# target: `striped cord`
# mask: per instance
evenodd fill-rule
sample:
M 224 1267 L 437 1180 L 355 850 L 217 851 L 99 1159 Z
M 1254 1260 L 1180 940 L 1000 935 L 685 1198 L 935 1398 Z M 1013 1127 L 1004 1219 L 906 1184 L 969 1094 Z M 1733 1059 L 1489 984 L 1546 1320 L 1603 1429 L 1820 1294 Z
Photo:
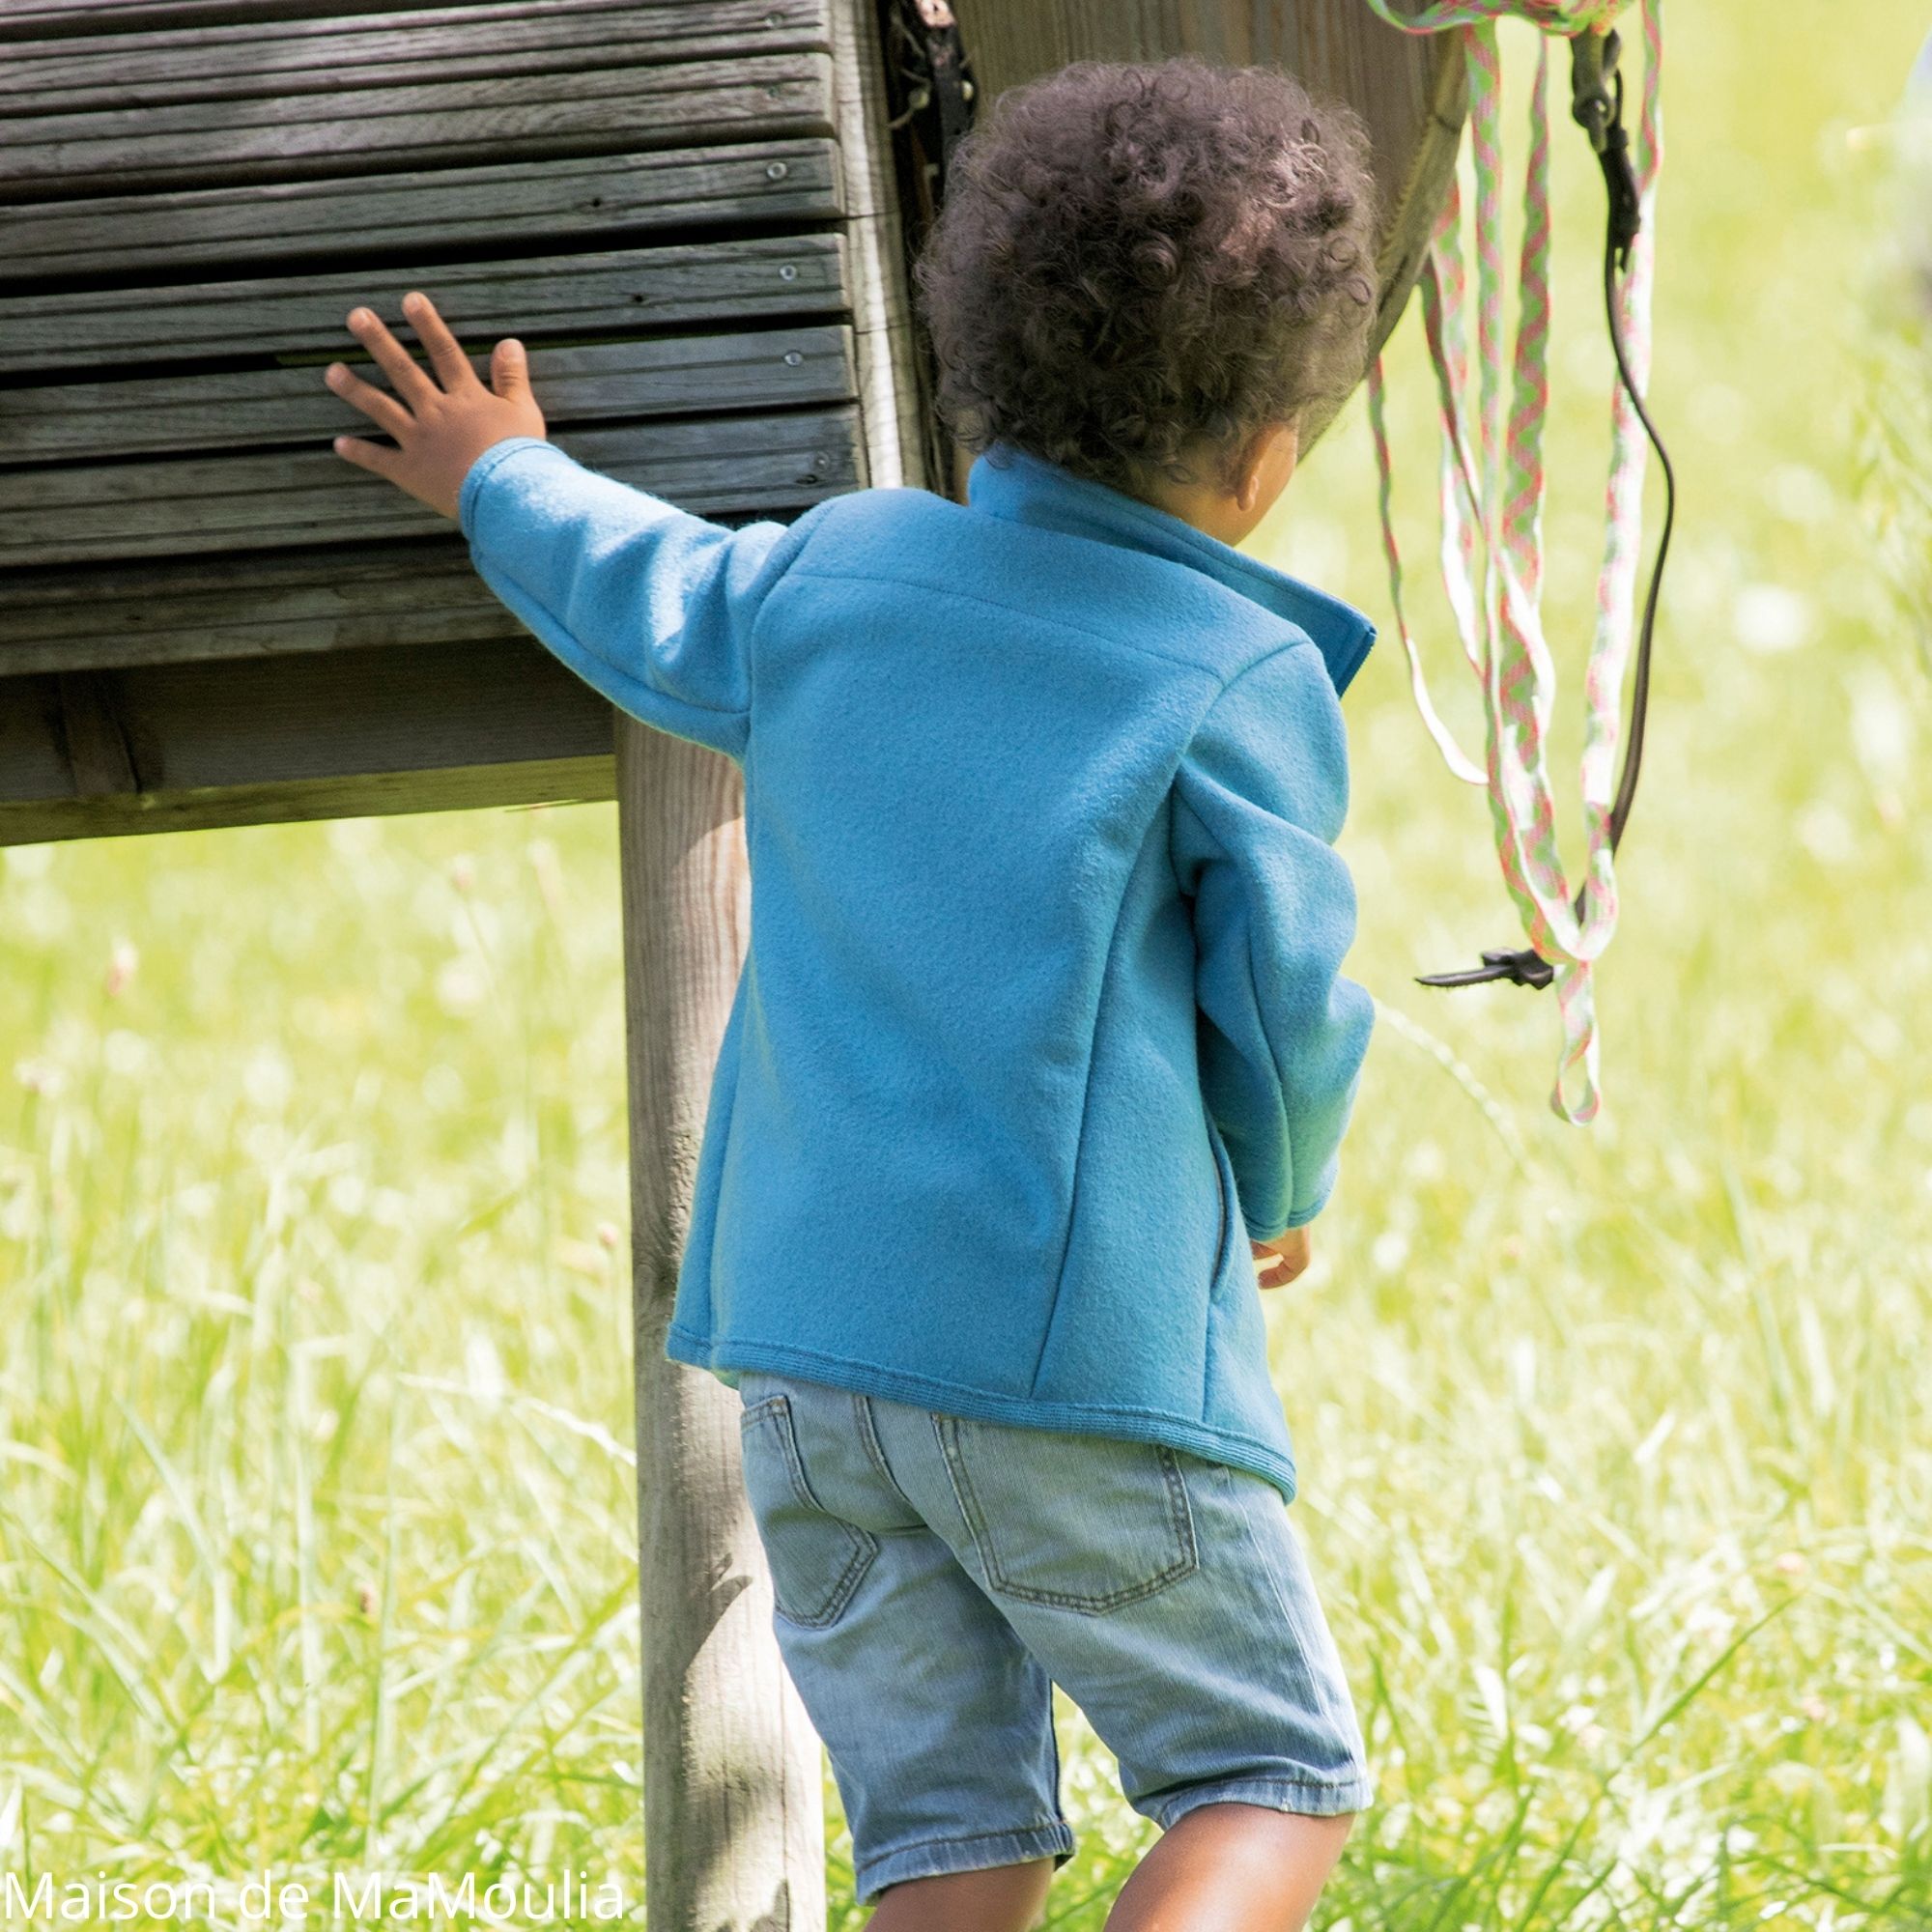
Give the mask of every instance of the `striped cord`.
M 1637 413 L 1620 383 L 1611 391 L 1612 442 L 1595 627 L 1583 676 L 1586 726 L 1580 773 L 1586 849 L 1581 892 L 1571 889 L 1555 840 L 1553 796 L 1544 750 L 1557 684 L 1541 616 L 1551 230 L 1548 184 L 1548 35 L 1605 31 L 1632 0 L 1445 0 L 1402 17 L 1389 0 L 1366 0 L 1382 20 L 1406 33 L 1460 32 L 1468 78 L 1470 144 L 1474 177 L 1478 388 L 1471 444 L 1461 186 L 1454 180 L 1425 257 L 1421 293 L 1426 338 L 1436 378 L 1441 436 L 1441 572 L 1464 659 L 1482 687 L 1486 744 L 1481 765 L 1463 753 L 1434 706 L 1403 598 L 1403 568 L 1395 537 L 1381 357 L 1369 371 L 1368 403 L 1378 470 L 1380 517 L 1395 616 L 1422 721 L 1454 775 L 1486 787 L 1501 873 L 1533 949 L 1553 964 L 1564 1045 L 1548 1104 L 1566 1122 L 1587 1124 L 1600 1111 L 1600 1053 L 1592 971 L 1614 932 L 1617 915 L 1611 805 L 1621 723 L 1619 695 L 1630 654 L 1647 449 Z M 1639 0 L 1646 57 L 1640 113 L 1633 146 L 1641 222 L 1613 299 L 1632 377 L 1640 393 L 1649 378 L 1657 180 L 1662 157 L 1661 0 Z M 1522 17 L 1542 28 L 1532 90 L 1516 340 L 1509 357 L 1510 399 L 1504 412 L 1501 83 L 1495 21 Z M 1484 556 L 1480 597 L 1474 574 L 1478 528 Z

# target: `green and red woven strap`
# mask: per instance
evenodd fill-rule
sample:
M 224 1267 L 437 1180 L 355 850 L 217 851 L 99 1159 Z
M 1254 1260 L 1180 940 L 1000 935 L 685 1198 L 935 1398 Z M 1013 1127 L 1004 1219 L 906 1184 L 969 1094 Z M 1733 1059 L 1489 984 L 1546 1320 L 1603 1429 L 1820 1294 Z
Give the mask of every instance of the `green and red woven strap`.
M 1380 358 L 1369 373 L 1369 409 L 1379 472 L 1381 520 L 1394 609 L 1421 717 L 1453 773 L 1486 788 L 1501 871 L 1532 947 L 1553 965 L 1565 1043 L 1549 1105 L 1565 1121 L 1584 1124 L 1598 1114 L 1600 1059 L 1592 973 L 1615 930 L 1617 904 L 1610 826 L 1623 676 L 1630 656 L 1647 448 L 1638 417 L 1620 384 L 1611 391 L 1612 447 L 1596 618 L 1583 682 L 1587 724 L 1580 771 L 1586 847 L 1581 892 L 1569 885 L 1557 847 L 1546 743 L 1557 680 L 1541 619 L 1550 258 L 1548 36 L 1605 31 L 1633 0 L 1448 0 L 1404 18 L 1387 0 L 1366 1 L 1390 25 L 1407 33 L 1461 32 L 1467 68 L 1475 215 L 1478 393 L 1471 436 L 1461 192 L 1455 184 L 1431 241 L 1420 291 L 1428 342 L 1437 380 L 1442 445 L 1440 489 L 1442 576 L 1464 656 L 1482 688 L 1486 749 L 1480 765 L 1463 752 L 1434 707 L 1403 600 Z M 1639 391 L 1649 381 L 1657 178 L 1662 157 L 1661 0 L 1639 0 L 1646 55 L 1641 107 L 1633 149 L 1642 221 L 1615 297 L 1621 334 Z M 1507 15 L 1542 28 L 1532 91 L 1516 339 L 1506 351 L 1503 307 L 1501 84 L 1495 23 Z M 1480 593 L 1474 576 L 1478 530 L 1484 558 Z M 1574 1103 L 1564 1090 L 1578 1070 L 1582 1087 Z M 1504 409 L 1506 355 L 1511 393 Z

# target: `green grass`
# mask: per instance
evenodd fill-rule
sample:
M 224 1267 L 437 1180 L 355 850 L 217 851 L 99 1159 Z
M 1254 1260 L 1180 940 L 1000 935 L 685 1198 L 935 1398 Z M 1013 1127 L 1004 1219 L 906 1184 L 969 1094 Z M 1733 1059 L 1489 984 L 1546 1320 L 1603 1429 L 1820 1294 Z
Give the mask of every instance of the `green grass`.
M 1681 466 L 1683 521 L 1665 596 L 1651 751 L 1626 859 L 1624 923 L 1601 976 L 1606 1114 L 1580 1132 L 1546 1111 L 1558 1037 L 1550 1001 L 1512 988 L 1435 995 L 1410 980 L 1514 937 L 1480 803 L 1440 770 L 1411 711 L 1391 629 L 1350 698 L 1362 939 L 1350 966 L 1384 1007 L 1337 1196 L 1304 1284 L 1269 1300 L 1272 1357 L 1304 1468 L 1296 1516 L 1358 1694 L 1380 1788 L 1321 1910 L 1329 1930 L 1932 1925 L 1932 1097 L 1926 681 L 1922 561 L 1932 350 L 1883 284 L 1884 155 L 1845 136 L 1889 115 L 1922 27 L 1892 0 L 1843 0 L 1831 14 L 1704 0 L 1672 8 L 1655 406 Z M 16 849 L 0 868 L 0 1870 L 137 1877 L 584 1868 L 642 1890 L 614 814 L 582 807 Z M 1592 600 L 1610 368 L 1592 285 L 1600 189 L 1587 156 L 1561 139 L 1549 620 L 1570 682 L 1556 768 L 1574 772 L 1576 656 Z M 1358 398 L 1255 545 L 1385 617 L 1366 432 Z M 1054 1925 L 1088 1932 L 1151 1831 L 1119 1801 L 1109 1757 L 1064 1706 L 1065 1796 L 1082 1849 L 1055 1884 Z M 1411 321 L 1392 358 L 1405 541 L 1420 585 L 1434 554 L 1431 408 Z M 1472 729 L 1439 596 L 1417 592 L 1447 712 Z M 834 1925 L 853 1925 L 847 1844 L 828 1781 Z

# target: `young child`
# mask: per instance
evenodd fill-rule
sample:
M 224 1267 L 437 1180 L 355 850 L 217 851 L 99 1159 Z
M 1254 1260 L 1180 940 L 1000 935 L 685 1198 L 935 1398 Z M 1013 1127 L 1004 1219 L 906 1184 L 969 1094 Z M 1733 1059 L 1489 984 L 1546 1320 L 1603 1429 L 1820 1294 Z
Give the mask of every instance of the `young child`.
M 1077 65 L 1004 96 L 959 151 L 918 282 L 943 372 L 941 409 L 973 462 L 964 505 L 917 489 L 867 489 L 732 531 L 588 469 L 546 440 L 520 343 L 497 343 L 488 388 L 424 296 L 405 297 L 429 372 L 365 309 L 349 326 L 396 384 L 393 398 L 333 366 L 327 379 L 398 444 L 338 440 L 339 452 L 459 520 L 482 577 L 547 646 L 629 714 L 741 762 L 754 898 L 749 952 L 720 1053 L 667 1352 L 739 1389 L 746 1484 L 771 1565 L 779 1643 L 830 1756 L 852 1833 L 857 1889 L 880 1932 L 1019 1932 L 1074 1847 L 1059 1800 L 1051 1686 L 1061 1684 L 1118 1759 L 1125 1799 L 1164 1832 L 1114 1905 L 1114 1932 L 1284 1932 L 1301 1926 L 1371 1786 L 1349 1690 L 1286 1510 L 1296 1477 L 1256 1291 L 1298 1275 L 1330 1187 L 1371 1026 L 1369 998 L 1337 972 L 1354 928 L 1352 885 L 1334 849 L 1348 792 L 1340 696 L 1375 637 L 1359 611 L 1236 551 L 1289 481 L 1307 413 L 1358 380 L 1374 311 L 1373 196 L 1360 123 L 1278 71 L 1183 61 Z

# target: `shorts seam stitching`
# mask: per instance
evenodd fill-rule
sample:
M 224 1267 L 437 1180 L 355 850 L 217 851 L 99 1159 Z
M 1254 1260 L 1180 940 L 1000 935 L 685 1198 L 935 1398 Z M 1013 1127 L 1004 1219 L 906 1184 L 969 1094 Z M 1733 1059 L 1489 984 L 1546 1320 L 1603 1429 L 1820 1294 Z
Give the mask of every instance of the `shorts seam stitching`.
M 781 1392 L 757 1406 L 770 1408 L 793 1492 L 802 1506 L 836 1524 L 852 1540 L 853 1549 L 845 1567 L 833 1585 L 825 1605 L 812 1615 L 800 1615 L 778 1604 L 775 1573 L 773 1577 L 775 1612 L 805 1629 L 824 1629 L 836 1622 L 846 1606 L 865 1573 L 878 1553 L 878 1543 L 867 1531 L 829 1512 L 809 1486 L 797 1449 L 789 1398 Z
M 866 1453 L 879 1474 L 915 1514 L 919 1514 L 917 1507 L 898 1482 L 885 1460 L 882 1446 L 878 1439 L 870 1397 L 865 1391 L 851 1391 L 856 1425 Z
M 1359 1720 L 1350 1721 L 1349 1714 L 1338 1708 L 1317 1647 L 1311 1641 L 1311 1634 L 1302 1617 L 1298 1615 L 1293 1600 L 1295 1593 L 1288 1587 L 1279 1573 L 1274 1552 L 1265 1547 L 1245 1507 L 1239 1510 L 1246 1541 L 1261 1564 L 1283 1617 L 1294 1638 L 1306 1665 L 1311 1688 L 1323 1721 L 1336 1727 L 1337 1734 L 1346 1740 Z M 1292 1524 L 1286 1525 L 1288 1535 L 1294 1535 Z

